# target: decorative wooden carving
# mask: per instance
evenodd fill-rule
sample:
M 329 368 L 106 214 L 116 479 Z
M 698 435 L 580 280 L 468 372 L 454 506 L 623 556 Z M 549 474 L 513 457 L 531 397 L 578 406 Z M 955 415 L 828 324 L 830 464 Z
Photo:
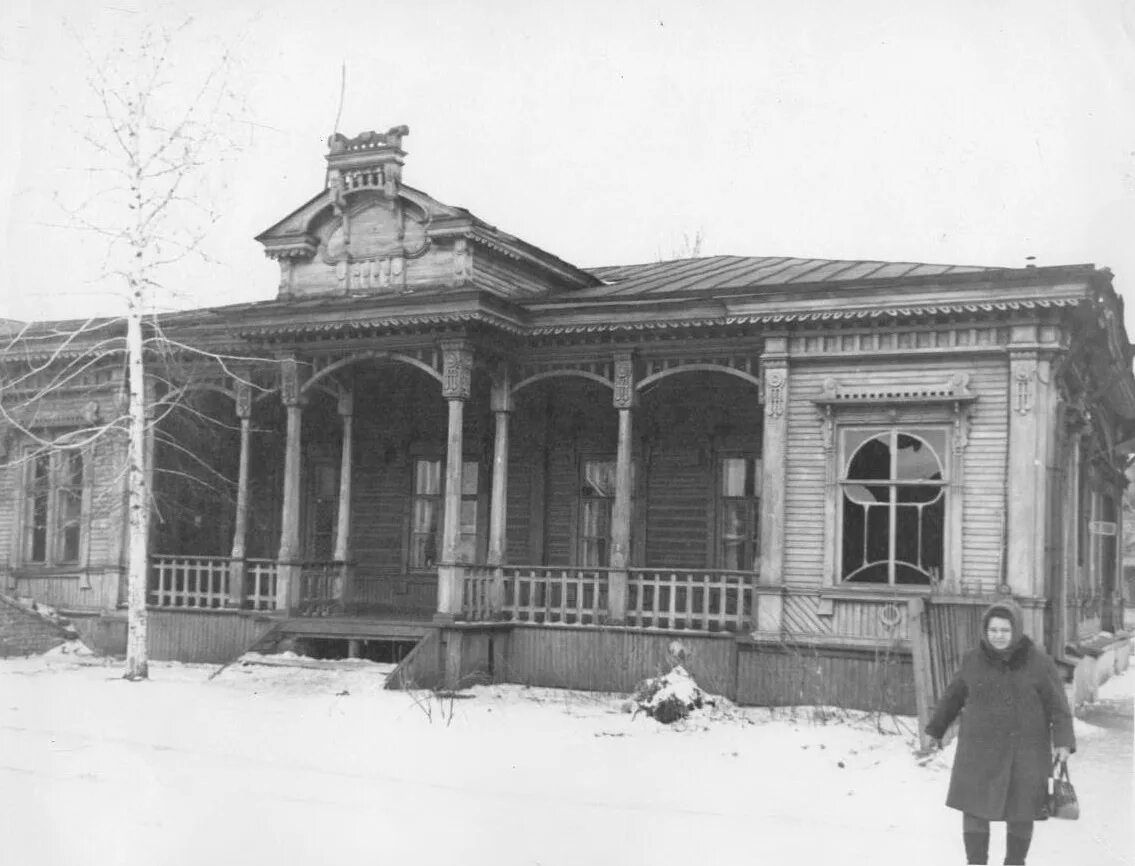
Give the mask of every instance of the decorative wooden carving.
M 296 406 L 300 404 L 301 398 L 301 376 L 299 362 L 294 358 L 283 358 L 280 363 L 281 399 L 285 406 Z
M 456 285 L 463 285 L 472 277 L 472 254 L 468 242 L 465 238 L 457 238 L 454 242 L 453 258 L 454 268 L 454 279 Z
M 442 344 L 443 363 L 442 394 L 447 400 L 454 399 L 467 400 L 471 392 L 471 375 L 473 359 L 472 349 L 465 342 L 447 342 Z
M 339 415 L 344 417 L 353 416 L 353 393 L 348 390 L 342 390 L 338 393 L 337 410 Z
M 634 374 L 634 364 L 632 355 L 628 353 L 623 353 L 616 356 L 614 363 L 613 394 L 613 404 L 616 409 L 627 409 L 634 408 L 636 394 Z
M 765 399 L 766 413 L 771 417 L 780 417 L 785 411 L 787 375 L 786 369 L 777 369 L 767 370 L 765 381 Z
M 822 396 L 814 401 L 818 404 L 847 405 L 887 405 L 911 403 L 949 403 L 975 400 L 976 396 L 969 389 L 969 375 L 965 373 L 953 373 L 940 385 L 921 383 L 879 385 L 875 384 L 857 385 L 843 385 L 833 378 L 826 379 L 823 384 Z
M 253 397 L 252 396 L 252 388 L 249 382 L 245 381 L 237 381 L 235 384 L 235 395 L 236 413 L 239 419 L 246 419 L 251 417 Z
M 1023 415 L 1031 412 L 1035 397 L 1034 392 L 1037 367 L 1035 362 L 1013 363 L 1013 374 L 1012 403 L 1014 411 Z

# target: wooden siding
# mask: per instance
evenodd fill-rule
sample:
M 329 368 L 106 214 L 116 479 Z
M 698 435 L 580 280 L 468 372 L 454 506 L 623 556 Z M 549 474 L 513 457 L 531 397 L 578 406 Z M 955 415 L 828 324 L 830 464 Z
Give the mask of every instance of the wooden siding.
M 89 571 L 62 572 L 48 575 L 35 573 L 30 570 L 19 571 L 13 577 L 15 588 L 12 594 L 30 597 L 41 603 L 66 610 L 115 609 L 124 590 L 125 578 L 117 569 L 93 569 Z
M 264 617 L 231 612 L 179 612 L 150 610 L 148 618 L 148 645 L 150 657 L 155 660 L 173 660 L 202 663 L 225 663 L 239 656 L 271 628 L 273 621 Z
M 645 677 L 656 676 L 669 670 L 668 649 L 672 641 L 679 638 L 688 651 L 687 668 L 701 687 L 712 693 L 733 697 L 734 639 L 611 629 L 517 627 L 512 630 L 506 661 L 499 667 L 498 681 L 585 690 L 629 692 Z
M 823 447 L 821 417 L 812 401 L 821 395 L 825 378 L 833 377 L 842 382 L 869 382 L 873 384 L 941 384 L 952 372 L 963 371 L 970 375 L 970 389 L 979 397 L 972 407 L 968 446 L 964 453 L 964 469 L 962 537 L 963 557 L 960 572 L 975 592 L 992 592 L 999 581 L 1007 435 L 1007 362 L 1002 358 L 981 357 L 956 360 L 921 358 L 917 370 L 881 361 L 860 362 L 854 373 L 828 364 L 794 363 L 790 370 L 787 473 L 785 579 L 790 586 L 823 586 L 824 549 L 826 543 L 824 522 L 826 454 Z
M 781 706 L 821 706 L 883 711 L 906 715 L 915 714 L 913 670 L 909 653 L 890 653 L 880 650 L 856 650 L 795 644 L 763 645 L 757 646 L 740 646 L 737 665 L 737 703 L 745 705 Z

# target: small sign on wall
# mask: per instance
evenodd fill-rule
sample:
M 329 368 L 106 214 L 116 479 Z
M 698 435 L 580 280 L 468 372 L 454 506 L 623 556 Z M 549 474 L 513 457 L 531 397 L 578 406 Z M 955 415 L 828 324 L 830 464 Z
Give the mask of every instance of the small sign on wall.
M 1111 536 L 1116 535 L 1117 527 L 1115 522 L 1105 521 L 1089 521 L 1089 532 L 1093 534 Z

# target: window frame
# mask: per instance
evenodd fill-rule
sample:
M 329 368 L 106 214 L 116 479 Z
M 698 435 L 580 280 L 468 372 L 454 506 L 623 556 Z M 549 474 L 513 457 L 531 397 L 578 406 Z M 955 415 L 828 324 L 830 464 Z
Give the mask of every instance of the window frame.
M 760 536 L 763 470 L 762 456 L 746 450 L 718 451 L 714 456 L 713 539 L 711 568 L 721 570 L 757 572 L 760 565 Z M 726 504 L 731 501 L 739 501 L 747 503 L 749 530 L 741 543 L 744 561 L 749 562 L 747 567 L 736 569 L 726 568 L 725 519 Z M 725 491 L 726 461 L 740 460 L 745 462 L 746 477 L 743 482 L 744 492 L 739 496 L 729 496 Z
M 609 463 L 617 469 L 617 454 L 598 451 L 579 454 L 576 468 L 576 488 L 571 545 L 571 562 L 574 567 L 600 569 L 610 568 L 611 542 L 611 529 L 613 525 L 614 493 L 608 497 L 594 497 L 608 502 L 607 511 L 606 561 L 601 564 L 584 564 L 584 546 L 587 538 L 593 537 L 584 535 L 584 524 L 585 500 L 593 498 L 583 496 L 587 463 Z M 641 498 L 638 486 L 642 481 L 637 459 L 631 459 L 630 537 L 627 566 L 632 566 L 638 562 L 639 538 L 642 534 L 637 522 Z
M 21 566 L 39 569 L 71 569 L 83 566 L 88 556 L 90 461 L 88 449 L 76 446 L 47 449 L 28 448 L 24 450 L 20 492 L 21 496 L 18 559 Z M 35 558 L 36 509 L 37 489 L 42 484 L 44 497 L 43 558 Z M 63 479 L 70 463 L 76 457 L 80 462 L 77 484 L 72 476 L 69 483 Z M 65 555 L 69 528 L 74 528 L 74 557 Z M 69 498 L 72 503 L 78 502 L 71 519 L 65 520 L 64 504 Z M 42 460 L 46 460 L 47 472 L 43 481 L 35 477 Z
M 409 500 L 404 555 L 405 571 L 409 573 L 434 573 L 441 562 L 444 527 L 446 488 L 446 455 L 431 452 L 415 454 L 410 459 Z M 459 527 L 457 562 L 464 565 L 475 564 L 484 558 L 487 541 L 485 529 L 487 516 L 486 501 L 486 469 L 484 460 L 476 455 L 466 453 L 462 459 L 462 494 L 458 517 L 461 522 L 465 503 L 474 503 L 473 531 L 465 531 L 464 523 Z M 434 532 L 434 559 L 432 564 L 415 563 L 415 537 L 426 534 L 415 529 L 417 503 L 424 498 L 434 502 L 437 516 Z M 419 493 L 417 489 L 418 481 L 418 465 L 425 462 L 438 464 L 437 493 Z M 473 473 L 476 480 L 476 489 L 469 494 L 464 491 L 469 466 L 474 467 Z
M 949 542 L 951 534 L 950 521 L 952 500 L 955 495 L 951 454 L 953 442 L 951 425 L 942 421 L 888 421 L 882 422 L 863 422 L 853 421 L 837 424 L 834 449 L 836 464 L 834 483 L 835 510 L 834 567 L 832 578 L 835 586 L 869 590 L 906 590 L 925 591 L 941 585 L 945 580 L 951 549 Z M 851 479 L 847 477 L 852 460 L 862 447 L 884 433 L 888 434 L 891 465 L 888 479 L 871 479 L 871 486 L 888 487 L 887 512 L 888 516 L 887 563 L 887 582 L 851 581 L 843 572 L 843 554 L 846 525 L 845 510 L 845 490 L 854 484 L 864 485 L 864 479 Z M 942 520 L 941 563 L 938 576 L 928 575 L 927 583 L 901 583 L 896 580 L 897 560 L 896 540 L 898 531 L 896 491 L 901 487 L 939 488 L 942 496 Z M 925 440 L 918 431 L 939 433 L 942 437 L 941 453 L 936 454 L 944 478 L 938 481 L 905 482 L 894 475 L 895 448 L 899 436 L 905 435 Z M 850 434 L 865 434 L 850 448 L 847 442 Z

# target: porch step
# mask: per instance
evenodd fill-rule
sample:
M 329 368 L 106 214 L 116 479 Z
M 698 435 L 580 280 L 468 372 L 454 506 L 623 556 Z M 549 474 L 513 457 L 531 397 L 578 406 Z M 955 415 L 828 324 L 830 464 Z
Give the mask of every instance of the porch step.
M 390 621 L 365 618 L 341 618 L 321 617 L 317 618 L 290 618 L 282 622 L 276 631 L 278 638 L 299 637 L 333 639 L 352 639 L 378 641 L 413 642 L 420 640 L 433 629 L 430 624 L 418 621 Z

